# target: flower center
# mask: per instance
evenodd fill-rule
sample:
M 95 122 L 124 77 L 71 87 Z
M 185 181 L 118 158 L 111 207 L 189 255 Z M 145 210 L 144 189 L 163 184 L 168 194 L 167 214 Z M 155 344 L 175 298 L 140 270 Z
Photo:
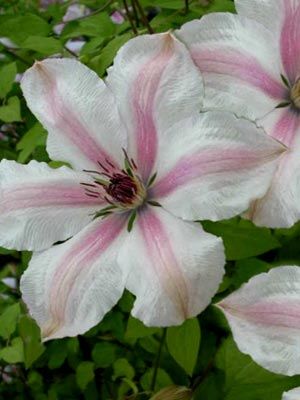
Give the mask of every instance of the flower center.
M 110 177 L 109 184 L 103 187 L 109 196 L 112 203 L 120 207 L 125 208 L 136 208 L 141 205 L 142 205 L 146 197 L 146 191 L 141 181 L 138 176 L 130 176 L 127 172 L 123 171 L 120 173 L 115 173 Z
M 294 106 L 298 109 L 300 109 L 300 79 L 298 79 L 291 89 L 291 90 L 290 94 L 291 100 Z
M 105 208 L 105 212 L 109 209 L 110 213 L 112 209 L 119 209 L 126 210 L 135 209 L 142 205 L 146 201 L 147 191 L 138 173 L 136 164 L 132 158 L 130 160 L 125 150 L 124 152 L 125 158 L 125 168 L 121 170 L 117 168 L 108 160 L 102 163 L 98 162 L 100 168 L 99 171 L 86 170 L 84 171 L 92 175 L 94 183 L 82 183 L 85 189 L 86 196 L 102 199 L 108 203 L 108 207 Z

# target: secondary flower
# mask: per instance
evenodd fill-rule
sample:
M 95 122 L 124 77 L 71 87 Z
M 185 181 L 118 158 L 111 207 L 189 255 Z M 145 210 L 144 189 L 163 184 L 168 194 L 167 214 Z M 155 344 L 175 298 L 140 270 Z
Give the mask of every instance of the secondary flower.
M 284 148 L 247 120 L 240 120 L 228 113 L 199 113 L 202 100 L 202 80 L 185 47 L 169 33 L 135 38 L 127 43 L 119 52 L 105 84 L 94 72 L 75 60 L 50 59 L 37 63 L 26 72 L 21 85 L 29 107 L 48 131 L 47 151 L 52 159 L 65 161 L 72 166 L 52 169 L 45 164 L 34 161 L 25 166 L 11 161 L 2 161 L 0 165 L 1 196 L 0 201 L 0 245 L 11 248 L 37 250 L 47 249 L 55 242 L 72 238 L 45 251 L 35 253 L 21 281 L 23 297 L 32 315 L 38 322 L 46 339 L 83 333 L 100 321 L 103 316 L 120 298 L 125 286 L 137 297 L 132 313 L 147 325 L 164 326 L 179 324 L 202 311 L 209 303 L 223 277 L 224 254 L 221 240 L 203 231 L 200 225 L 190 221 L 198 219 L 226 219 L 245 210 L 253 198 L 265 194 Z
M 204 107 L 225 109 L 258 121 L 264 128 L 268 134 L 284 143 L 289 149 L 282 161 L 275 176 L 271 187 L 264 198 L 253 203 L 248 215 L 256 224 L 272 227 L 289 227 L 300 219 L 300 106 L 300 2 L 296 0 L 275 0 L 271 1 L 251 0 L 236 0 L 235 3 L 238 14 L 220 13 L 208 15 L 198 21 L 192 21 L 183 26 L 178 35 L 188 46 L 195 62 L 203 74 L 206 90 L 206 103 Z
M 240 350 L 249 355 L 261 366 L 276 373 L 288 375 L 295 375 L 300 373 L 300 266 L 284 266 L 275 268 L 266 273 L 260 274 L 252 278 L 249 282 L 217 304 L 226 316 L 233 333 L 234 338 Z
M 282 400 L 299 400 L 300 396 L 300 388 L 296 388 L 284 393 L 283 394 Z

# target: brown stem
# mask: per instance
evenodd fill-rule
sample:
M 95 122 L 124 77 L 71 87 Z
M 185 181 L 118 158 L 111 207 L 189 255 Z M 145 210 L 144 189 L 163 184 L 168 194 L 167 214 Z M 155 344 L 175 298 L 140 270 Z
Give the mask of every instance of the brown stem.
M 135 35 L 138 35 L 138 32 L 134 23 L 131 17 L 130 12 L 128 6 L 127 0 L 123 0 L 123 2 L 126 13 L 127 18 L 131 26 L 132 30 Z
M 136 27 L 139 27 L 139 19 L 137 11 L 136 5 L 134 1 L 135 0 L 131 0 L 132 10 L 133 8 L 133 13 L 136 23 Z
M 187 14 L 189 11 L 189 0 L 185 0 L 185 13 Z
M 158 370 L 160 363 L 163 346 L 164 346 L 166 338 L 167 330 L 168 329 L 164 328 L 163 331 L 160 341 L 160 343 L 157 356 L 155 362 L 153 374 L 150 387 L 150 390 L 153 391 L 155 390 L 157 376 Z
M 147 29 L 150 34 L 153 34 L 154 32 L 154 31 L 149 22 L 143 8 L 139 2 L 139 0 L 132 0 L 135 4 L 138 10 L 142 21 L 144 25 Z

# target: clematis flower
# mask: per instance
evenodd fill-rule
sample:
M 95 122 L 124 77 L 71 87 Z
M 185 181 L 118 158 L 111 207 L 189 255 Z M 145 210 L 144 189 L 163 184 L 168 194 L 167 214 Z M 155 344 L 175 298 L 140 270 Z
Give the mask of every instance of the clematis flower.
M 283 394 L 282 400 L 299 400 L 300 396 L 300 388 L 296 388 L 284 393 Z
M 164 326 L 180 324 L 187 318 L 197 315 L 209 304 L 221 281 L 224 271 L 224 254 L 221 240 L 203 231 L 200 225 L 190 221 L 201 219 L 217 220 L 231 217 L 247 208 L 253 198 L 266 192 L 284 148 L 247 120 L 240 120 L 228 113 L 200 113 L 203 90 L 201 77 L 184 45 L 168 33 L 131 39 L 119 52 L 104 84 L 94 72 L 75 60 L 65 59 L 50 59 L 37 63 L 25 73 L 21 86 L 29 107 L 48 131 L 47 151 L 52 159 L 66 161 L 71 167 L 52 169 L 45 164 L 32 161 L 26 166 L 5 160 L 0 163 L 1 196 L 0 201 L 0 245 L 10 248 L 36 250 L 21 281 L 23 299 L 40 326 L 45 339 L 77 335 L 86 331 L 99 322 L 106 312 L 112 308 L 120 298 L 125 287 L 137 297 L 131 314 L 151 326 Z M 54 242 L 67 240 L 62 243 L 49 248 Z
M 188 46 L 194 61 L 203 74 L 206 88 L 206 100 L 205 107 L 232 111 L 238 115 L 257 120 L 259 125 L 263 126 L 268 134 L 284 143 L 289 148 L 281 162 L 270 189 L 264 198 L 253 203 L 248 215 L 256 224 L 271 227 L 290 227 L 300 219 L 300 160 L 299 156 L 300 146 L 300 2 L 296 0 L 235 0 L 237 15 L 226 13 L 218 13 L 207 15 L 200 20 L 186 23 L 177 34 Z
M 235 341 L 242 352 L 250 355 L 261 366 L 273 372 L 290 376 L 300 374 L 300 266 L 284 266 L 272 269 L 267 273 L 260 274 L 252 278 L 238 290 L 217 304 L 225 315 L 232 330 Z

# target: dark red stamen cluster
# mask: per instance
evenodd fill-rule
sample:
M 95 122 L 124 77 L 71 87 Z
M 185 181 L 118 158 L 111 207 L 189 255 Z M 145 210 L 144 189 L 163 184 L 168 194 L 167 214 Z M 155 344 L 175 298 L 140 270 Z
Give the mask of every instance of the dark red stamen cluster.
M 105 160 L 105 163 L 98 162 L 100 169 L 99 171 L 93 170 L 83 170 L 88 173 L 99 176 L 100 175 L 99 179 L 94 177 L 94 183 L 82 183 L 84 186 L 86 195 L 90 197 L 105 199 L 110 204 L 115 205 L 115 203 L 130 205 L 134 203 L 139 190 L 136 180 L 134 177 L 137 167 L 133 159 L 130 160 L 125 150 L 123 150 L 125 158 L 125 169 L 121 170 L 113 165 L 113 163 L 109 160 Z
M 105 189 L 108 195 L 113 199 L 120 203 L 127 204 L 131 204 L 134 200 L 136 196 L 138 188 L 136 184 L 132 178 L 128 175 L 123 173 L 115 173 L 110 179 L 110 183 Z

